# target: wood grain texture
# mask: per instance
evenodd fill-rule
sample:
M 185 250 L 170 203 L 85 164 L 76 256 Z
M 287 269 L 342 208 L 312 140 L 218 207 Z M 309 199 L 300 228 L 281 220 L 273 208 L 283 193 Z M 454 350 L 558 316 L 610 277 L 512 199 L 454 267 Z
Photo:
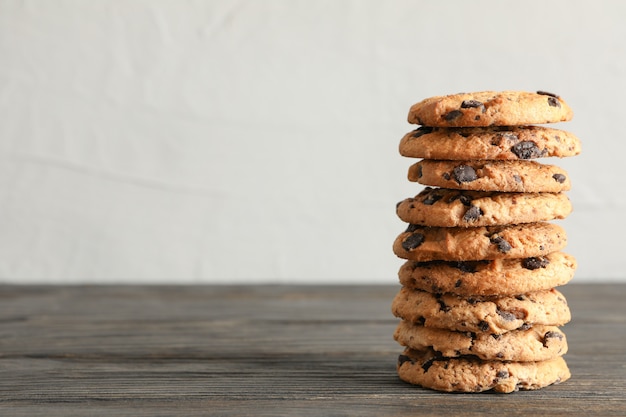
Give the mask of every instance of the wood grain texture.
M 564 328 L 570 347 L 566 359 L 574 376 L 570 381 L 538 391 L 507 394 L 447 394 L 416 388 L 397 379 L 395 361 L 402 348 L 391 338 L 397 322 L 389 308 L 398 286 L 0 286 L 0 416 L 132 415 L 137 416 L 186 415 L 241 416 L 424 415 L 575 415 L 626 416 L 626 305 L 621 301 L 626 285 L 570 284 L 560 288 L 568 299 L 574 320 Z

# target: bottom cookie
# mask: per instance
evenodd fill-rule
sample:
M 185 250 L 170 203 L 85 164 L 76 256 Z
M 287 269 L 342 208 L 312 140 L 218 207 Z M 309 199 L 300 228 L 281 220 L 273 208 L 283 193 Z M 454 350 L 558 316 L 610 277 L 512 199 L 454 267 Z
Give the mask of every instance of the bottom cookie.
M 450 392 L 479 392 L 491 390 L 503 393 L 508 393 L 520 390 L 534 390 L 562 382 L 570 378 L 571 374 L 564 359 L 560 357 L 544 361 L 532 362 L 485 361 L 472 356 L 456 358 L 445 358 L 431 350 L 420 351 L 411 349 L 407 349 L 398 357 L 397 370 L 400 380 L 434 390 Z

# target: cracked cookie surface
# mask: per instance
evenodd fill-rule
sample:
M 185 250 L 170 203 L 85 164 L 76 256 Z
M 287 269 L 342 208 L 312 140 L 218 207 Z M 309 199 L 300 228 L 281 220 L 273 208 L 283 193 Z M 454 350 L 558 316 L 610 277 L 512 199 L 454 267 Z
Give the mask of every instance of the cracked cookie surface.
M 473 355 L 484 360 L 494 360 L 523 362 L 548 360 L 565 354 L 568 348 L 565 334 L 556 326 L 537 325 L 521 330 L 514 330 L 500 334 L 494 334 L 487 332 L 453 331 L 445 329 L 431 328 L 401 320 L 394 333 L 394 339 L 401 345 L 418 350 L 429 348 L 445 357 L 458 357 L 468 355 Z
M 568 104 L 558 95 L 541 91 L 536 92 L 516 91 L 484 91 L 480 92 L 452 94 L 427 98 L 411 106 L 408 116 L 408 123 L 434 127 L 439 127 L 506 126 L 513 126 L 562 122 L 571 120 L 573 113 Z
M 460 160 L 482 159 L 499 160 L 508 160 L 531 159 L 551 157 L 569 157 L 577 155 L 581 152 L 581 142 L 576 136 L 569 132 L 557 129 L 538 126 L 497 126 L 481 128 L 439 128 L 422 126 L 408 133 L 400 140 L 399 151 L 402 156 L 429 159 Z
M 523 362 L 484 361 L 472 356 L 455 358 L 445 358 L 430 349 L 418 350 L 408 348 L 398 357 L 397 370 L 400 379 L 405 382 L 440 391 L 451 392 L 479 392 L 491 390 L 502 393 L 508 393 L 520 390 L 533 390 L 566 381 L 571 375 L 566 363 L 562 357 L 558 357 L 545 361 Z
M 396 238 L 393 245 L 393 251 L 398 257 L 409 260 L 422 261 L 442 260 L 457 261 L 483 260 L 505 258 L 520 258 L 539 257 L 563 249 L 567 243 L 567 237 L 564 229 L 556 224 L 541 222 L 516 225 L 477 227 L 464 228 L 460 227 L 429 227 L 410 224 L 405 231 Z
M 511 296 L 485 297 L 473 296 L 465 298 L 450 293 L 436 294 L 404 287 L 396 295 L 392 302 L 392 314 L 408 322 L 419 324 L 427 328 L 431 327 L 457 331 L 488 332 L 492 334 L 500 334 L 519 329 L 524 329 L 536 325 L 562 326 L 571 320 L 571 314 L 566 299 L 558 290 L 552 289 Z
M 568 173 L 562 168 L 554 165 L 544 164 L 533 161 L 512 160 L 506 161 L 470 160 L 461 161 L 424 159 L 410 166 L 408 172 L 408 181 L 417 182 L 424 185 L 453 189 L 510 192 L 549 192 L 556 193 L 569 190 L 571 185 Z
M 539 222 L 565 218 L 572 212 L 572 204 L 565 193 L 514 193 L 462 190 L 427 187 L 414 197 L 408 198 L 398 203 L 396 207 L 396 212 L 399 218 L 405 222 L 427 226 L 456 227 L 467 227 L 500 225 Z
M 405 287 L 422 290 L 433 293 L 451 293 L 462 297 L 483 296 L 512 296 L 541 290 L 545 290 L 567 284 L 573 278 L 577 265 L 575 257 L 566 253 L 556 251 L 539 257 L 467 261 L 406 261 L 400 268 L 398 273 L 399 281 Z

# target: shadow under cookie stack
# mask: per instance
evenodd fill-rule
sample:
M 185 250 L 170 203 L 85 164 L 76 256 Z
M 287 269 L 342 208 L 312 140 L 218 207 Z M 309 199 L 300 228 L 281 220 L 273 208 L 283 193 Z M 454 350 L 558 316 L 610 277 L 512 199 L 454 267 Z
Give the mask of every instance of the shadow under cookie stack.
M 565 191 L 570 189 L 570 178 L 561 167 L 533 161 L 538 158 L 575 156 L 580 153 L 581 146 L 578 138 L 569 132 L 540 125 L 571 120 L 572 110 L 559 96 L 545 92 L 504 91 L 461 94 L 429 98 L 410 107 L 408 122 L 420 126 L 402 138 L 399 149 L 402 156 L 422 159 L 409 167 L 408 180 L 427 186 L 418 194 L 397 204 L 397 214 L 409 227 L 395 239 L 393 253 L 406 260 L 399 270 L 401 288 L 392 303 L 392 313 L 401 319 L 393 337 L 404 349 L 397 362 L 398 375 L 404 381 L 439 391 L 476 392 L 491 390 L 502 392 L 538 389 L 567 380 L 571 373 L 563 357 L 567 350 L 566 337 L 560 327 L 572 318 L 565 297 L 555 288 L 570 282 L 576 268 L 576 259 L 562 251 L 566 245 L 566 231 L 551 220 L 564 219 L 573 210 Z

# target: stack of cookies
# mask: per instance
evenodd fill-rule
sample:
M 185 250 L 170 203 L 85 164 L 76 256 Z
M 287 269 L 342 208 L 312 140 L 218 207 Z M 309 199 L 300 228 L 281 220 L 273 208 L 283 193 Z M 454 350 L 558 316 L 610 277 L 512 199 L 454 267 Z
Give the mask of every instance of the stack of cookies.
M 393 336 L 405 349 L 398 359 L 397 369 L 401 380 L 440 391 L 477 392 L 489 390 L 508 392 L 541 388 L 567 379 L 571 376 L 563 356 L 567 350 L 566 338 L 560 327 L 568 322 L 571 316 L 565 297 L 555 288 L 571 281 L 576 267 L 576 259 L 562 251 L 566 245 L 566 230 L 550 221 L 565 218 L 573 208 L 564 192 L 570 189 L 569 175 L 558 166 L 537 162 L 536 158 L 573 156 L 580 153 L 580 139 L 568 132 L 539 125 L 571 120 L 571 108 L 557 95 L 540 91 L 536 93 L 506 91 L 469 93 L 430 98 L 411 106 L 408 122 L 421 126 L 401 138 L 400 152 L 403 156 L 422 159 L 409 168 L 408 179 L 426 186 L 419 194 L 397 204 L 397 216 L 409 226 L 395 240 L 393 248 L 396 255 L 406 260 L 399 272 L 401 287 L 392 304 L 393 314 L 402 319 Z

